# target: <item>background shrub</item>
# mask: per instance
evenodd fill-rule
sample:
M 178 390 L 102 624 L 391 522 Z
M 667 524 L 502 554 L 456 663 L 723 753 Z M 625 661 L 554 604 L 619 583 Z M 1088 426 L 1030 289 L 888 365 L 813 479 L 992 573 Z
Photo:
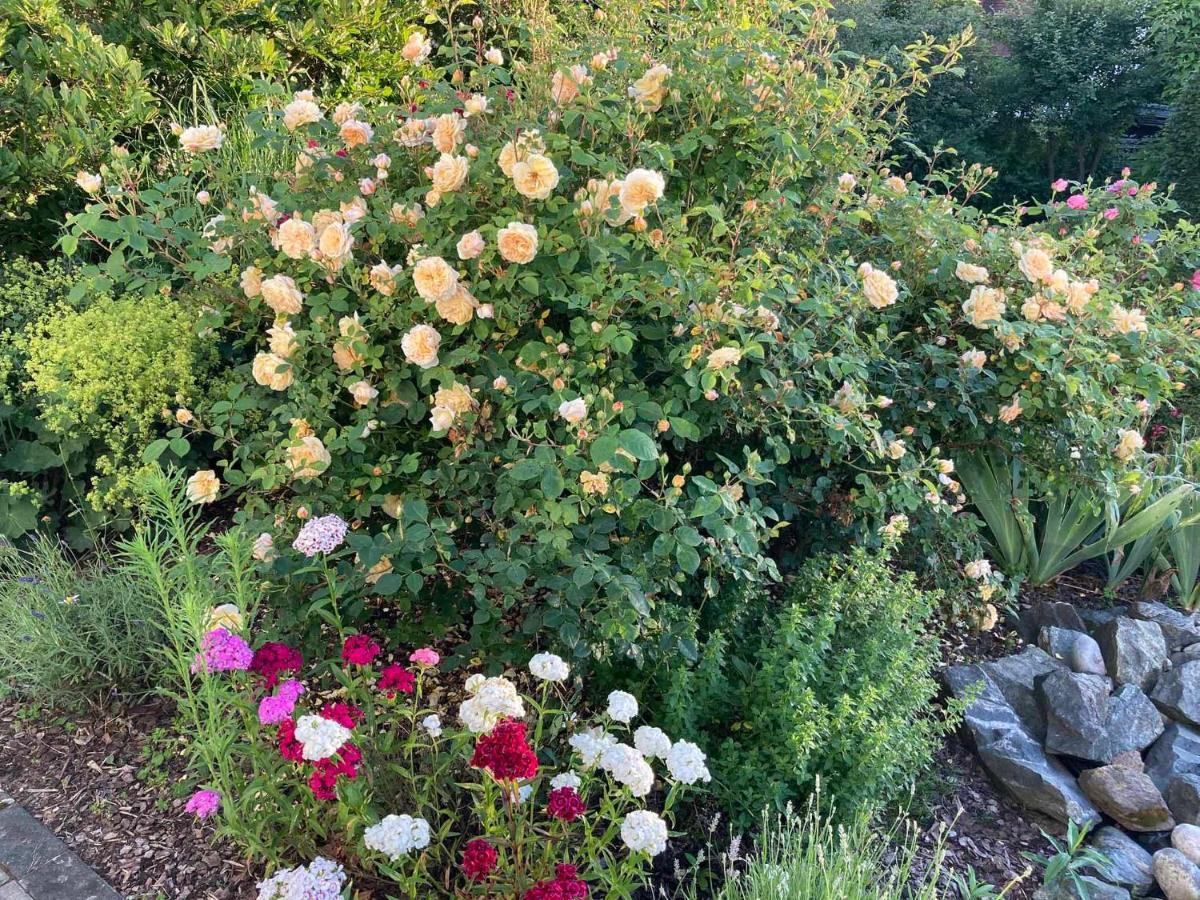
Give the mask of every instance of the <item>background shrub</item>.
M 104 556 L 94 557 L 82 565 L 52 538 L 38 537 L 23 551 L 6 544 L 0 545 L 0 692 L 59 704 L 83 701 L 102 701 L 118 695 L 125 701 L 135 700 L 156 689 L 161 663 L 158 654 L 163 641 L 156 601 L 150 590 L 126 569 Z
M 953 718 L 930 706 L 939 689 L 932 675 L 940 657 L 931 627 L 937 596 L 919 589 L 910 573 L 897 574 L 884 555 L 858 549 L 843 557 L 821 556 L 810 560 L 788 584 L 778 605 L 761 595 L 742 607 L 741 617 L 703 637 L 700 661 L 693 666 L 681 662 L 661 674 L 663 726 L 687 735 L 709 750 L 718 800 L 746 827 L 766 808 L 778 810 L 811 794 L 819 779 L 824 799 L 846 815 L 875 803 L 897 803 L 926 766 Z

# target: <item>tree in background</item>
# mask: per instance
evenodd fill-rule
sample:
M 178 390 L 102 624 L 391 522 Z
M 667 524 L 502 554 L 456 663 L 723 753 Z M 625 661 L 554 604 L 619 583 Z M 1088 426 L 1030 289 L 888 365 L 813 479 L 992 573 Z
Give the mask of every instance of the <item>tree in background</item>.
M 907 109 L 910 137 L 918 147 L 931 148 L 940 143 L 955 150 L 967 160 L 995 166 L 1001 174 L 991 196 L 998 201 L 1046 194 L 1048 183 L 1060 177 L 1082 180 L 1106 173 L 1124 163 L 1114 156 L 1118 141 L 1133 122 L 1138 107 L 1156 97 L 1160 81 L 1154 59 L 1150 24 L 1151 0 L 1029 0 L 989 14 L 974 0 L 852 0 L 837 4 L 838 12 L 855 20 L 856 27 L 842 29 L 848 47 L 864 54 L 883 54 L 927 32 L 943 40 L 969 26 L 979 36 L 976 45 L 962 63 L 963 77 L 935 82 L 927 94 L 912 101 Z

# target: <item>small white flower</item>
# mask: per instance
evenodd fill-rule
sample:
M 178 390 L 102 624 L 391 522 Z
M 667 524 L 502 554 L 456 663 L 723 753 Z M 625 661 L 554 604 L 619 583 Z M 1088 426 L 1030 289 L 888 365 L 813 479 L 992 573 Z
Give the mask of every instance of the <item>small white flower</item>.
M 435 714 L 431 714 L 422 719 L 421 724 L 430 736 L 435 738 L 440 736 L 443 732 L 441 721 L 439 716 Z
M 478 734 L 490 732 L 500 720 L 505 718 L 522 719 L 526 713 L 522 699 L 515 686 L 505 678 L 494 677 L 485 679 L 475 687 L 473 695 L 461 704 L 459 710 L 460 721 L 472 732 Z
M 569 771 L 555 776 L 551 779 L 550 786 L 552 791 L 567 787 L 572 789 L 578 791 L 582 783 L 582 779 L 573 771 Z
M 594 727 L 586 731 L 577 733 L 568 740 L 568 744 L 579 754 L 585 767 L 590 768 L 598 762 L 602 753 L 607 749 L 617 744 L 616 738 L 600 727 Z
M 364 843 L 370 849 L 383 853 L 394 861 L 414 850 L 423 849 L 429 845 L 431 835 L 429 823 L 425 819 L 412 817 L 408 815 L 388 815 L 378 824 L 368 827 L 364 833 Z
M 671 740 L 661 729 L 650 726 L 641 726 L 634 732 L 634 745 L 646 758 L 666 758 L 671 749 Z
M 305 760 L 312 761 L 327 759 L 339 750 L 351 737 L 351 731 L 338 723 L 320 716 L 310 714 L 301 716 L 295 726 L 295 738 L 302 746 L 302 755 Z
M 587 407 L 585 401 L 581 398 L 577 398 L 572 400 L 561 403 L 558 409 L 558 415 L 571 424 L 576 424 L 584 419 L 587 414 Z
M 476 673 L 468 677 L 464 686 L 466 691 L 470 694 L 476 693 L 481 686 L 487 681 L 486 676 L 480 673 Z
M 621 836 L 624 843 L 633 852 L 644 852 L 653 857 L 664 851 L 666 847 L 668 833 L 665 821 L 655 813 L 647 810 L 636 810 L 627 815 L 621 824 Z
M 638 703 L 635 697 L 625 691 L 614 691 L 609 694 L 608 698 L 607 715 L 615 721 L 627 724 L 638 714 Z
M 551 653 L 540 653 L 532 657 L 529 663 L 529 671 L 536 677 L 544 681 L 559 682 L 566 680 L 570 672 L 570 666 L 560 657 Z
M 679 741 L 671 749 L 666 758 L 666 765 L 672 777 L 682 784 L 691 785 L 699 781 L 707 782 L 711 780 L 711 776 L 706 764 L 706 757 L 702 750 L 695 744 L 687 741 Z
M 634 796 L 642 797 L 649 793 L 653 786 L 654 776 L 652 769 L 640 752 L 628 745 L 619 743 L 605 749 L 599 759 L 600 766 L 616 781 L 628 787 Z

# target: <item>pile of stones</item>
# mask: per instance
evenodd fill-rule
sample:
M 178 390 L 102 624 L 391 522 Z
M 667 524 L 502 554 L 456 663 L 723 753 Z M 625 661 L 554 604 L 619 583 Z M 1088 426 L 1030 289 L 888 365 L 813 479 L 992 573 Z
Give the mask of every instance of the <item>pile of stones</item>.
M 1092 900 L 1163 896 L 1170 900 L 1200 900 L 1200 684 L 1200 619 L 1157 602 L 1140 601 L 1106 610 L 1087 610 L 1065 603 L 1039 602 L 1022 614 L 1018 629 L 1030 646 L 1010 657 L 947 669 L 946 680 L 951 692 L 965 704 L 964 730 L 988 772 L 1023 805 L 1055 819 L 1093 826 L 1091 842 L 1112 864 L 1088 877 Z

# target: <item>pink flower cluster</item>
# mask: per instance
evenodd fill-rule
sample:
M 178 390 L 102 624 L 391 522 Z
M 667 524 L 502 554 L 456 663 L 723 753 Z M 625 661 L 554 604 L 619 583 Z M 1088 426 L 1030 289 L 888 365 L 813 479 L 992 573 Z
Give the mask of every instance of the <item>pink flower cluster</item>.
M 205 819 L 216 813 L 219 808 L 221 798 L 218 792 L 206 789 L 195 792 L 187 802 L 185 810 L 200 819 Z
M 581 900 L 588 897 L 588 885 L 577 877 L 577 870 L 575 866 L 567 864 L 560 864 L 556 866 L 556 877 L 552 880 L 545 880 L 537 883 L 524 894 L 523 900 Z
M 293 679 L 289 679 L 281 684 L 273 695 L 266 696 L 259 702 L 258 715 L 260 723 L 264 725 L 278 724 L 290 717 L 294 710 L 299 696 L 305 692 L 304 685 Z
M 192 666 L 192 672 L 206 671 L 211 672 L 247 670 L 252 662 L 253 654 L 245 640 L 223 627 L 218 627 L 205 634 L 201 642 L 201 651 L 197 654 Z

